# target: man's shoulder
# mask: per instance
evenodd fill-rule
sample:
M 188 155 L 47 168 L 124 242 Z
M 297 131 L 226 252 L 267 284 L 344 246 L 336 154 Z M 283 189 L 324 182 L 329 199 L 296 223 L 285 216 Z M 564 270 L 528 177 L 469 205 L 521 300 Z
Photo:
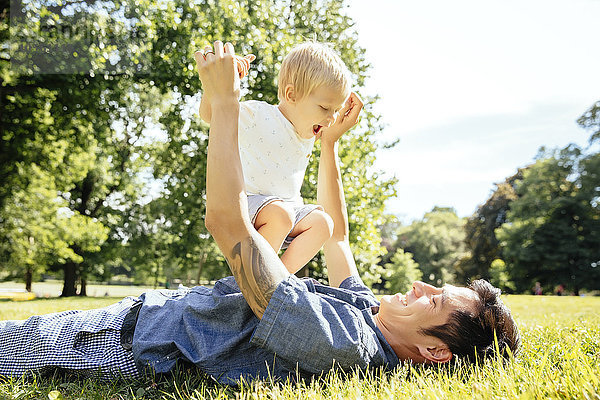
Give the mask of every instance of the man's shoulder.
M 351 304 L 357 307 L 361 308 L 380 305 L 377 299 L 371 290 L 365 285 L 360 277 L 356 276 L 350 276 L 343 281 L 338 288 L 322 284 L 313 279 L 302 279 L 303 283 L 305 283 L 309 290 L 317 293 L 335 298 Z

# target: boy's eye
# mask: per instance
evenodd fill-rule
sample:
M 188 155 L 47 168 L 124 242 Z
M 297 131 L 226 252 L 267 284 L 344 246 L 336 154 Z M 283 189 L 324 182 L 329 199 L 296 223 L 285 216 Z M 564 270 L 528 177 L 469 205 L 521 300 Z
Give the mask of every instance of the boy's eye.
M 324 107 L 325 106 L 320 106 L 322 110 L 327 111 L 328 111 L 328 108 Z

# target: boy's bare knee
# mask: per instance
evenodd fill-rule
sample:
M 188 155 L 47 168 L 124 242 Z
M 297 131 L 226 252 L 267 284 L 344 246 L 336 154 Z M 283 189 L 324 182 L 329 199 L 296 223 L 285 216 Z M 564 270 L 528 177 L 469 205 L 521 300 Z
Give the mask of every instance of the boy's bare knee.
M 273 202 L 264 207 L 257 216 L 255 225 L 257 229 L 265 225 L 269 225 L 279 230 L 285 231 L 287 232 L 291 230 L 295 221 L 295 216 L 294 211 L 290 209 L 281 202 Z
M 329 239 L 333 235 L 334 223 L 331 217 L 325 212 L 320 210 L 316 210 L 311 213 L 315 215 L 314 216 L 313 226 L 318 229 L 319 232 L 324 236 L 325 240 Z

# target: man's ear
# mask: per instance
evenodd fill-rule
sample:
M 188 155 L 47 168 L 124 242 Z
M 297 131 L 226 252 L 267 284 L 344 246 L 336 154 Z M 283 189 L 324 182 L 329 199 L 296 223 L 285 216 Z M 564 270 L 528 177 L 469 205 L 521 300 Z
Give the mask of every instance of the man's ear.
M 428 361 L 436 363 L 444 363 L 450 361 L 452 357 L 452 353 L 448 347 L 444 343 L 440 343 L 434 346 L 420 345 L 417 346 L 421 355 Z
M 295 103 L 297 99 L 297 95 L 295 91 L 294 86 L 291 84 L 287 84 L 284 89 L 284 97 L 287 102 L 291 103 Z

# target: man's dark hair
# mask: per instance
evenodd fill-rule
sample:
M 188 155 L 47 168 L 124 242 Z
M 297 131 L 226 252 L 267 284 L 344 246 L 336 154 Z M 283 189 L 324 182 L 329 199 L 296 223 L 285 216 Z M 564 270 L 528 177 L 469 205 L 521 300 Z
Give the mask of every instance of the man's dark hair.
M 458 310 L 452 312 L 448 321 L 444 324 L 421 330 L 422 334 L 436 337 L 442 340 L 449 348 L 454 356 L 469 362 L 482 361 L 497 354 L 508 360 L 509 355 L 508 348 L 513 355 L 517 352 L 520 344 L 520 336 L 515 322 L 511 315 L 509 310 L 500 298 L 501 291 L 483 279 L 472 281 L 468 288 L 477 292 L 479 299 L 474 313 Z

